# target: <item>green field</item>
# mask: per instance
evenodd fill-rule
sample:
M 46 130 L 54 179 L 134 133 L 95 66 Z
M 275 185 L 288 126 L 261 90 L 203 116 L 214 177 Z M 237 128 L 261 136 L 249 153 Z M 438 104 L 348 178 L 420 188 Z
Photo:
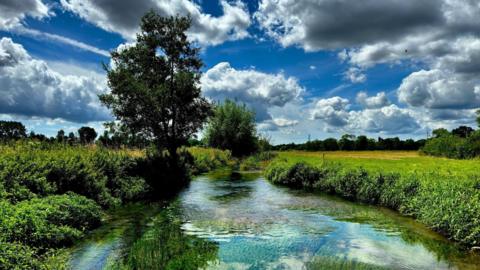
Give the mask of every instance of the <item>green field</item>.
M 283 160 L 291 164 L 297 162 L 305 162 L 314 165 L 320 164 L 324 161 L 338 163 L 345 167 L 354 168 L 363 168 L 370 171 L 385 172 L 396 172 L 400 173 L 411 172 L 416 172 L 421 173 L 428 172 L 432 172 L 451 175 L 452 174 L 469 175 L 480 174 L 480 159 L 462 160 L 444 158 L 421 155 L 416 151 L 355 151 L 315 152 L 293 151 L 287 151 L 285 152 L 278 152 L 278 159 Z
M 385 206 L 397 210 L 406 215 L 413 216 L 433 229 L 466 246 L 480 246 L 480 160 L 457 160 L 442 158 L 422 156 L 416 152 L 394 151 L 336 152 L 311 152 L 291 151 L 279 153 L 266 169 L 265 174 L 266 178 L 273 183 L 298 188 L 308 188 L 338 195 L 347 199 Z

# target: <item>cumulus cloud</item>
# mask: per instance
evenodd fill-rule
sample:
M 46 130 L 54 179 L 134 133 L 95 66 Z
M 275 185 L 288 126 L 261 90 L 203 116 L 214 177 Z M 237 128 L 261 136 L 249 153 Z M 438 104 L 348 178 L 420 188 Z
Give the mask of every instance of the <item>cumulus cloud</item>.
M 23 19 L 27 16 L 29 16 L 40 19 L 49 16 L 49 8 L 40 0 L 24 0 L 20 1 L 16 0 L 4 0 L 0 2 L 0 30 L 7 30 L 20 25 Z
M 70 121 L 76 122 L 99 121 L 111 119 L 109 112 L 99 104 L 97 95 L 106 91 L 106 81 L 100 81 L 95 77 L 68 75 L 63 75 L 53 70 L 43 61 L 32 58 L 25 49 L 8 38 L 1 38 L 0 43 L 0 114 L 11 114 L 32 117 L 59 118 Z
M 362 83 L 366 81 L 367 77 L 360 68 L 354 67 L 350 67 L 344 74 L 344 78 L 352 82 L 353 83 Z
M 336 96 L 331 98 L 318 100 L 311 110 L 311 115 L 313 120 L 322 120 L 326 125 L 325 130 L 329 131 L 333 130 L 354 133 L 379 133 L 394 134 L 411 133 L 417 131 L 420 127 L 415 117 L 408 109 L 400 108 L 393 104 L 385 106 L 379 107 L 372 106 L 372 107 L 357 111 L 350 110 L 350 103 L 347 99 Z M 375 99 L 378 97 L 372 97 Z
M 378 93 L 374 96 L 369 97 L 367 93 L 363 91 L 361 91 L 357 93 L 356 99 L 357 103 L 361 104 L 364 108 L 370 108 L 368 109 L 377 108 L 381 108 L 390 105 L 391 103 L 384 92 L 380 92 Z
M 413 107 L 423 107 L 433 109 L 464 109 L 480 107 L 480 83 L 478 79 L 469 79 L 454 73 L 436 69 L 431 70 L 422 70 L 414 72 L 405 78 L 398 89 L 398 97 L 400 102 L 403 102 Z
M 192 27 L 189 32 L 189 36 L 194 40 L 206 45 L 216 45 L 228 40 L 236 40 L 244 38 L 249 35 L 247 29 L 251 23 L 250 15 L 247 10 L 245 5 L 240 1 L 232 3 L 222 0 L 220 2 L 223 11 L 223 15 L 216 17 L 203 13 L 200 6 L 188 0 L 140 0 L 136 1 L 124 0 L 103 0 L 99 1 L 89 0 L 61 0 L 61 3 L 64 8 L 76 14 L 85 20 L 92 23 L 105 30 L 118 33 L 129 40 L 134 39 L 136 34 L 141 17 L 148 11 L 152 9 L 164 16 L 173 16 L 177 14 L 184 15 L 189 15 L 192 19 Z
M 304 90 L 293 77 L 286 77 L 283 73 L 274 74 L 270 74 L 257 71 L 253 69 L 242 70 L 238 70 L 232 67 L 226 62 L 221 62 L 204 73 L 201 79 L 201 84 L 202 90 L 207 97 L 215 101 L 220 101 L 226 98 L 243 102 L 256 111 L 257 121 L 267 120 L 272 118 L 268 111 L 269 107 L 282 107 L 286 104 L 294 101 L 298 99 Z
M 367 109 L 359 111 L 353 111 L 349 112 L 349 117 L 348 121 L 350 130 L 361 130 L 367 132 L 374 133 L 401 134 L 412 133 L 419 130 L 420 126 L 416 119 L 408 109 L 403 109 L 393 104 L 377 109 Z
M 311 119 L 321 119 L 326 123 L 331 126 L 337 127 L 341 127 L 345 126 L 348 122 L 348 114 L 347 110 L 349 106 L 349 102 L 347 99 L 336 96 L 331 98 L 325 99 L 321 99 L 316 102 L 314 107 L 311 112 Z

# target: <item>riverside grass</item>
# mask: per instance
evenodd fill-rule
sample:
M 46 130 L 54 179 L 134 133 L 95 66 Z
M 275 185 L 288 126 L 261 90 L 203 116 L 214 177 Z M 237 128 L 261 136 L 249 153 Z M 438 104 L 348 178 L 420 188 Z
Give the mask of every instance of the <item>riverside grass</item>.
M 403 214 L 412 216 L 430 227 L 467 247 L 480 246 L 480 173 L 479 168 L 480 160 L 456 160 L 423 156 L 416 152 L 376 151 L 354 152 L 310 152 L 292 151 L 290 152 L 279 152 L 277 157 L 269 165 L 265 171 L 266 178 L 273 183 L 298 188 L 308 188 L 342 196 L 347 199 L 385 206 L 397 210 Z

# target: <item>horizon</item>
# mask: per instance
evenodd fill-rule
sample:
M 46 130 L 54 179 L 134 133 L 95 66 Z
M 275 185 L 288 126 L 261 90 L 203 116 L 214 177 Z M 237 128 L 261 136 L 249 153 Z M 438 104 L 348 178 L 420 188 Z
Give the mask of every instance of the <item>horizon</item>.
M 101 134 L 103 122 L 113 120 L 107 109 L 100 104 L 96 95 L 108 91 L 105 74 L 100 63 L 110 63 L 109 51 L 133 42 L 142 15 L 151 8 L 163 15 L 191 15 L 193 28 L 188 37 L 202 48 L 201 57 L 204 63 L 201 85 L 203 94 L 214 102 L 230 98 L 246 104 L 255 111 L 258 130 L 273 139 L 272 144 L 299 143 L 314 139 L 339 138 L 344 134 L 365 135 L 371 138 L 405 138 L 421 139 L 434 129 L 442 127 L 450 130 L 461 125 L 477 128 L 474 111 L 480 107 L 480 22 L 476 16 L 480 11 L 480 4 L 473 1 L 430 0 L 422 1 L 366 1 L 362 3 L 339 1 L 298 1 L 292 3 L 269 0 L 253 1 L 152 1 L 148 0 L 104 2 L 73 0 L 28 0 L 28 6 L 8 1 L 0 1 L 0 120 L 20 121 L 31 131 L 53 137 L 60 128 L 70 133 L 82 126 L 92 126 Z

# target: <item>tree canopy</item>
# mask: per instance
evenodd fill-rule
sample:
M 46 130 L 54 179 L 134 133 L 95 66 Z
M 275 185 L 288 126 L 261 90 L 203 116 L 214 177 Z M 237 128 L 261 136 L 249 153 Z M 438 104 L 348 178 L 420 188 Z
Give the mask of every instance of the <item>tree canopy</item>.
M 205 138 L 208 145 L 212 147 L 231 150 L 233 156 L 242 156 L 250 154 L 257 150 L 257 140 L 255 122 L 255 114 L 244 105 L 240 105 L 228 99 L 222 104 L 220 104 L 215 107 L 214 114 L 209 120 L 205 133 Z
M 26 130 L 25 126 L 20 122 L 12 121 L 0 121 L 0 139 L 18 139 L 27 137 Z
M 94 142 L 94 141 L 97 136 L 97 132 L 93 128 L 85 126 L 84 126 L 79 129 L 78 128 L 79 139 L 82 144 L 89 144 Z
M 113 64 L 111 68 L 106 67 L 109 86 L 112 92 L 100 96 L 100 100 L 111 110 L 118 120 L 134 133 L 141 133 L 146 137 L 155 141 L 160 148 L 168 150 L 171 157 L 177 156 L 176 149 L 183 144 L 202 127 L 204 122 L 211 113 L 211 104 L 201 96 L 201 90 L 199 86 L 200 70 L 203 64 L 199 56 L 199 48 L 195 47 L 188 41 L 185 33 L 192 23 L 188 17 L 162 17 L 151 10 L 142 18 L 140 27 L 142 31 L 137 35 L 136 44 L 112 52 L 111 56 Z

